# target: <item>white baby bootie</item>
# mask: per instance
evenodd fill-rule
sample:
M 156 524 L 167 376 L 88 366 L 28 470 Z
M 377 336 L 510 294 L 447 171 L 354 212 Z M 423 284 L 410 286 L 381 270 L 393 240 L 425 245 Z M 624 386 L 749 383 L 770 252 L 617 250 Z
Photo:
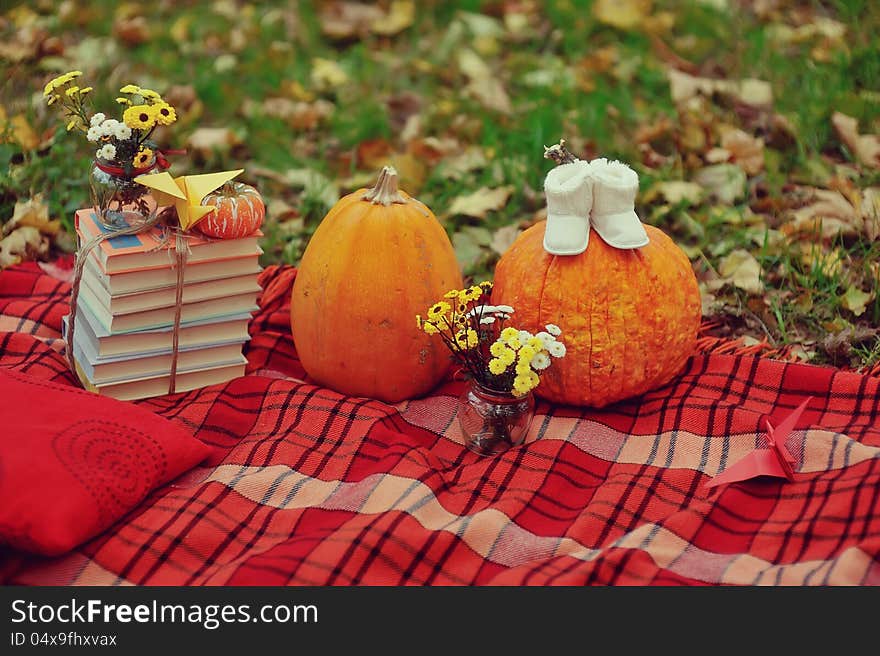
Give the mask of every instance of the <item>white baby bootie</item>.
M 543 245 L 547 252 L 556 255 L 576 255 L 585 251 L 588 245 L 589 233 L 590 210 L 593 200 L 592 195 L 591 168 L 589 162 L 582 160 L 559 165 L 550 170 L 545 179 L 544 188 L 547 204 L 547 217 Z
M 604 157 L 590 161 L 590 170 L 593 183 L 593 199 L 590 220 L 592 226 L 604 241 L 615 248 L 624 249 L 633 249 L 649 244 L 649 238 L 634 208 L 635 200 L 639 185 L 637 173 L 624 163 L 617 161 L 608 162 Z

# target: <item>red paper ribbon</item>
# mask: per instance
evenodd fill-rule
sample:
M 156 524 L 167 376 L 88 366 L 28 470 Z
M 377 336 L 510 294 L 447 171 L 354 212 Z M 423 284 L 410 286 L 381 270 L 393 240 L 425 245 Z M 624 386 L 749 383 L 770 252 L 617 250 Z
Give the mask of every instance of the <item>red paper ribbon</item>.
M 155 152 L 155 162 L 148 167 L 138 168 L 133 168 L 129 175 L 123 167 L 104 163 L 96 159 L 95 164 L 99 169 L 110 175 L 118 177 L 135 177 L 150 172 L 154 167 L 163 170 L 169 169 L 171 165 L 165 155 L 181 155 L 186 153 L 186 150 L 181 149 L 165 150 L 156 150 Z

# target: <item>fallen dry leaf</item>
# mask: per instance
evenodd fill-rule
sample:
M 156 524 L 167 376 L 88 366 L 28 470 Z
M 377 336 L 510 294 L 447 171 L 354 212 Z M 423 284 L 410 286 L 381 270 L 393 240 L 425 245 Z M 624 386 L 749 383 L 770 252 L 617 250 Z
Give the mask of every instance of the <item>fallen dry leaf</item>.
M 10 140 L 18 144 L 23 150 L 27 151 L 36 149 L 40 143 L 39 137 L 26 118 L 23 114 L 17 114 L 7 121 L 5 111 L 0 106 L 0 134 L 8 130 Z
M 695 172 L 692 179 L 700 185 L 711 195 L 723 203 L 732 204 L 745 195 L 747 180 L 745 170 L 734 164 L 723 163 L 707 166 Z
M 672 100 L 677 103 L 681 103 L 699 95 L 710 96 L 715 93 L 732 96 L 738 100 L 748 105 L 761 106 L 771 106 L 773 101 L 772 88 L 768 82 L 753 78 L 748 78 L 740 80 L 726 80 L 694 76 L 672 68 L 668 72 Z
M 874 294 L 865 292 L 857 287 L 850 285 L 841 298 L 841 303 L 844 308 L 850 311 L 856 316 L 860 316 L 865 312 L 867 304 L 874 298 Z
M 856 119 L 839 112 L 834 112 L 831 121 L 838 135 L 858 161 L 873 168 L 880 168 L 880 135 L 862 135 L 858 133 L 858 123 Z
M 370 25 L 371 31 L 376 34 L 384 36 L 391 36 L 404 30 L 413 24 L 415 16 L 415 2 L 412 0 L 394 0 L 391 4 L 386 14 L 373 20 Z
M 312 67 L 310 75 L 312 83 L 320 90 L 331 90 L 343 85 L 349 80 L 348 75 L 336 61 L 322 58 L 314 58 L 312 61 Z
M 415 3 L 411 0 L 394 0 L 385 11 L 382 7 L 360 2 L 324 2 L 318 17 L 323 34 L 333 39 L 341 40 L 364 37 L 371 33 L 383 36 L 390 36 L 399 33 L 412 25 L 415 18 Z
M 497 229 L 492 236 L 492 240 L 490 244 L 491 249 L 499 255 L 504 255 L 522 231 L 517 224 L 510 224 Z
M 135 16 L 130 18 L 126 17 L 119 18 L 115 21 L 113 27 L 113 32 L 118 39 L 127 46 L 136 46 L 148 42 L 151 38 L 151 32 L 147 19 L 143 16 Z
M 743 249 L 736 249 L 726 256 L 719 262 L 718 271 L 724 280 L 743 290 L 753 294 L 760 294 L 764 292 L 764 286 L 761 280 L 761 267 L 757 260 L 747 251 Z
M 721 148 L 730 153 L 732 161 L 743 168 L 747 175 L 753 176 L 758 174 L 764 169 L 764 140 L 750 135 L 742 130 L 738 129 L 731 129 L 724 132 L 721 139 Z
M 797 235 L 816 235 L 827 242 L 839 234 L 845 236 L 855 236 L 858 232 L 862 222 L 852 204 L 838 191 L 814 188 L 799 188 L 798 193 L 809 194 L 810 199 L 809 203 L 791 212 L 791 218 L 780 227 L 783 234 L 789 237 Z
M 446 213 L 446 216 L 462 215 L 482 219 L 486 218 L 489 212 L 501 209 L 506 203 L 513 191 L 513 186 L 508 185 L 492 189 L 483 187 L 470 194 L 456 198 Z
M 214 128 L 210 127 L 201 127 L 192 132 L 186 142 L 188 147 L 202 156 L 207 158 L 216 152 L 224 152 L 241 143 L 241 139 L 231 128 L 223 127 Z
M 0 268 L 5 268 L 19 263 L 23 261 L 38 259 L 48 254 L 49 248 L 49 239 L 44 237 L 36 227 L 26 225 L 15 229 L 0 241 Z
M 17 201 L 14 207 L 12 218 L 3 225 L 3 233 L 7 234 L 20 227 L 29 226 L 35 228 L 42 234 L 50 236 L 56 236 L 62 228 L 59 220 L 53 220 L 49 218 L 49 209 L 41 194 L 37 194 L 32 198 L 25 201 Z
M 649 0 L 596 0 L 592 9 L 593 15 L 598 21 L 623 30 L 628 30 L 639 26 L 651 12 L 653 1 Z
M 704 190 L 702 186 L 696 182 L 680 181 L 667 181 L 663 182 L 658 182 L 651 186 L 645 193 L 643 198 L 644 202 L 649 203 L 657 199 L 663 199 L 670 204 L 675 205 L 684 202 L 690 205 L 698 204 L 702 199 L 704 194 Z
M 469 81 L 465 89 L 467 93 L 485 107 L 503 114 L 510 114 L 512 110 L 512 105 L 509 97 L 500 79 L 493 73 L 491 68 L 472 49 L 464 48 L 459 51 L 457 59 L 459 68 Z
M 864 235 L 871 241 L 877 240 L 880 236 L 880 187 L 869 187 L 862 192 L 861 207 L 861 214 L 863 222 Z

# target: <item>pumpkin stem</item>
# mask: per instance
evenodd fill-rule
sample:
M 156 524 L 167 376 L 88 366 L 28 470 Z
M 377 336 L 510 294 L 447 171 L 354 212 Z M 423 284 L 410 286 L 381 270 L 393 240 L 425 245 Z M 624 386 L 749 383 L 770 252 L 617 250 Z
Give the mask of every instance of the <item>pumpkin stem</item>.
M 363 199 L 373 203 L 388 206 L 394 203 L 404 204 L 408 201 L 401 195 L 398 189 L 398 175 L 396 169 L 391 166 L 384 166 L 380 173 L 375 186 L 364 194 Z
M 558 165 L 579 161 L 565 146 L 565 139 L 560 139 L 559 143 L 550 147 L 544 146 L 544 157 L 547 159 L 552 159 Z

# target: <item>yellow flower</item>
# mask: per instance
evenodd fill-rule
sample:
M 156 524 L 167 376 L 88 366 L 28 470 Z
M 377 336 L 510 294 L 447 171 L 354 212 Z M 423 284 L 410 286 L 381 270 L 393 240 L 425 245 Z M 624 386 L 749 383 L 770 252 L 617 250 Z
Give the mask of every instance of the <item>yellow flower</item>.
M 134 159 L 134 164 L 139 167 L 143 167 L 151 163 L 154 155 L 152 149 L 144 147 L 141 147 Z
M 462 329 L 455 334 L 455 341 L 459 348 L 465 350 L 475 348 L 479 343 L 478 335 L 474 329 Z
M 416 314 L 416 325 L 418 329 L 422 329 L 422 319 L 420 314 Z
M 459 291 L 457 290 L 450 290 L 444 294 L 444 298 L 449 299 L 455 299 L 459 296 Z
M 434 335 L 440 332 L 437 326 L 429 321 L 425 321 L 422 327 L 425 333 L 429 335 Z
M 74 128 L 77 124 L 78 122 L 78 118 L 73 118 L 73 119 L 69 121 L 66 127 L 66 130 L 69 131 Z
M 428 318 L 435 321 L 444 317 L 451 310 L 451 306 L 446 301 L 439 301 L 432 306 L 428 311 Z
M 532 358 L 536 355 L 537 351 L 530 346 L 526 345 L 519 349 L 518 356 L 521 362 L 530 363 Z
M 516 350 L 520 349 L 522 345 L 519 339 L 518 335 L 517 335 L 507 340 L 507 345 L 512 349 Z
M 521 396 L 527 394 L 532 388 L 530 381 L 527 377 L 518 375 L 514 378 L 513 385 L 513 391 L 515 395 Z
M 51 106 L 53 104 L 58 100 L 59 100 L 60 96 L 56 94 L 53 94 L 48 97 L 47 104 L 47 106 Z
M 515 361 L 515 352 L 508 348 L 498 356 L 501 361 L 505 363 L 505 366 L 509 366 L 511 364 Z
M 493 287 L 493 283 L 490 281 L 483 281 L 479 283 L 479 286 L 486 292 L 490 291 Z
M 501 331 L 500 336 L 501 340 L 507 342 L 513 338 L 518 337 L 519 332 L 516 328 L 508 327 Z
M 144 99 L 155 101 L 161 101 L 161 97 L 158 93 L 153 90 L 145 88 L 140 88 L 138 92 Z
M 456 307 L 456 311 L 459 313 L 466 313 L 468 309 L 467 303 L 459 302 Z
M 80 90 L 78 86 L 72 86 L 66 90 L 66 93 L 67 97 L 71 98 L 78 94 Z
M 535 337 L 531 337 L 527 343 L 527 346 L 533 349 L 536 353 L 541 351 L 544 347 L 543 341 L 539 338 Z
M 540 378 L 538 374 L 534 371 L 530 371 L 528 375 L 528 379 L 532 389 L 533 388 L 537 387 L 540 382 Z
M 496 357 L 500 357 L 502 353 L 509 349 L 506 346 L 501 340 L 497 340 L 489 347 L 490 354 Z
M 128 84 L 119 89 L 120 93 L 135 94 L 140 93 L 142 89 L 138 86 L 133 84 Z
M 89 86 L 80 89 L 79 94 L 82 96 L 87 94 L 93 90 L 93 87 Z
M 165 102 L 157 102 L 153 107 L 157 123 L 161 125 L 169 125 L 177 120 L 177 118 L 175 109 L 169 104 Z
M 488 367 L 490 372 L 495 375 L 500 375 L 505 371 L 507 367 L 501 359 L 494 358 L 489 361 Z
M 132 129 L 147 130 L 151 129 L 156 124 L 156 119 L 152 107 L 147 105 L 134 105 L 125 110 L 123 114 L 123 122 Z
M 115 99 L 117 103 L 127 105 L 131 105 L 131 101 L 127 98 L 123 97 L 118 97 Z

